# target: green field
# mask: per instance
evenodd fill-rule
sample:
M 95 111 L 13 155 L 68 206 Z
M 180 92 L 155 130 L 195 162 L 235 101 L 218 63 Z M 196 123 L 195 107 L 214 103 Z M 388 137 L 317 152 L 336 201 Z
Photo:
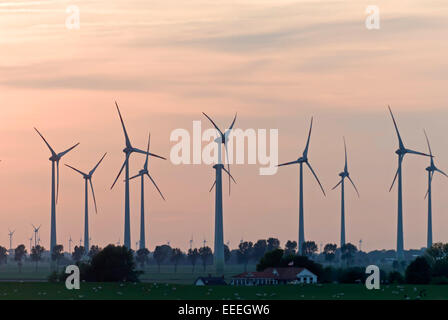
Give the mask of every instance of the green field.
M 408 285 L 398 286 L 394 285 L 384 286 L 379 290 L 368 291 L 363 285 L 344 285 L 330 284 L 322 285 L 288 286 L 244 287 L 234 287 L 230 286 L 218 287 L 196 287 L 189 285 L 157 284 L 141 283 L 136 284 L 102 283 L 82 283 L 80 290 L 68 291 L 63 283 L 40 283 L 18 282 L 16 283 L 0 283 L 0 299 L 55 300 L 77 299 L 86 300 L 123 300 L 127 299 L 140 300 L 241 300 L 366 300 L 441 299 L 448 299 L 448 286 L 418 286 Z M 419 297 L 421 290 L 425 290 L 425 296 Z

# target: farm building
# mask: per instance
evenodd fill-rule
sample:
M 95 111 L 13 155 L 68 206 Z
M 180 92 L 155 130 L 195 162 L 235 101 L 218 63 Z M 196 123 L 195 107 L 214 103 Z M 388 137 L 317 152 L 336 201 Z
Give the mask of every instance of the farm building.
M 287 268 L 269 268 L 261 272 L 247 272 L 237 275 L 233 277 L 230 284 L 236 286 L 240 285 L 243 286 L 269 285 L 288 284 L 312 284 L 317 283 L 317 276 L 305 268 L 297 268 L 289 267 Z

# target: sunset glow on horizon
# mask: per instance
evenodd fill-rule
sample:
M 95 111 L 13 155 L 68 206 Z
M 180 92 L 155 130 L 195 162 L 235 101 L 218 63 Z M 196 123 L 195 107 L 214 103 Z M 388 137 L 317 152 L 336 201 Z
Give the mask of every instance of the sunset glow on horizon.
M 279 162 L 291 161 L 300 157 L 306 142 L 310 118 L 315 117 L 309 157 L 327 193 L 324 198 L 310 172 L 305 173 L 305 238 L 318 244 L 339 243 L 340 221 L 340 191 L 334 189 L 344 164 L 343 135 L 347 141 L 350 173 L 360 191 L 359 200 L 352 188 L 346 187 L 346 223 L 347 241 L 357 245 L 362 238 L 363 250 L 396 249 L 397 190 L 388 191 L 396 169 L 397 140 L 387 106 L 392 106 L 403 139 L 409 148 L 427 152 L 423 129 L 427 130 L 437 167 L 448 172 L 448 118 L 446 81 L 448 48 L 446 39 L 448 4 L 442 1 L 366 1 L 239 0 L 229 3 L 208 0 L 174 1 L 35 0 L 0 1 L 0 101 L 1 105 L 0 192 L 1 212 L 0 245 L 9 246 L 8 229 L 16 230 L 13 246 L 27 243 L 33 232 L 31 224 L 42 225 L 41 238 L 44 248 L 49 248 L 51 167 L 49 150 L 33 129 L 37 127 L 58 153 L 80 141 L 79 146 L 61 162 L 60 198 L 57 214 L 57 241 L 67 249 L 70 235 L 76 245 L 83 234 L 84 214 L 84 183 L 81 177 L 63 165 L 68 164 L 85 171 L 90 170 L 106 151 L 107 156 L 93 178 L 99 211 L 90 210 L 91 244 L 123 243 L 124 185 L 121 179 L 114 189 L 109 190 L 124 160 L 124 137 L 114 101 L 118 102 L 134 146 L 145 150 L 149 131 L 151 135 L 151 151 L 168 158 L 174 143 L 170 141 L 171 131 L 181 128 L 193 132 L 193 121 L 201 121 L 202 131 L 212 127 L 201 112 L 209 114 L 225 129 L 237 111 L 236 129 L 279 129 Z M 214 227 L 214 194 L 208 192 L 214 180 L 214 171 L 211 165 L 174 165 L 170 162 L 150 157 L 149 169 L 168 201 L 163 201 L 151 184 L 146 185 L 146 236 L 148 249 L 170 242 L 173 247 L 188 248 L 192 234 L 196 248 L 205 240 L 212 247 Z M 260 176 L 259 165 L 232 165 L 232 174 L 236 182 L 229 197 L 224 179 L 224 242 L 235 248 L 241 239 L 253 241 L 277 236 L 284 245 L 287 240 L 297 241 L 298 211 L 298 167 L 280 168 L 274 176 Z M 428 160 L 410 155 L 404 162 L 404 249 L 419 248 L 426 246 L 426 200 Z M 448 179 L 436 175 L 433 185 L 433 242 L 448 242 L 448 196 Z M 133 249 L 139 237 L 140 184 L 134 180 L 131 184 L 131 228 Z M 366 5 L 375 4 L 381 9 L 381 30 L 366 30 Z M 68 30 L 65 25 L 68 5 L 77 5 L 80 11 L 80 30 Z M 130 175 L 137 174 L 146 159 L 143 155 L 132 155 Z

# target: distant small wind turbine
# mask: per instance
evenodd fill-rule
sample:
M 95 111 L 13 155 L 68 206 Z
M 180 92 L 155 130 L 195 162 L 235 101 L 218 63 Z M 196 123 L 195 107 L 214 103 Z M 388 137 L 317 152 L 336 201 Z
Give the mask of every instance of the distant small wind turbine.
M 13 249 L 12 246 L 12 239 L 15 232 L 15 231 L 16 230 L 12 231 L 8 229 L 9 233 L 8 233 L 10 245 L 10 251 L 11 253 Z
M 59 163 L 63 156 L 64 156 L 80 144 L 78 143 L 66 150 L 60 153 L 56 153 L 47 141 L 39 131 L 35 128 L 35 130 L 43 140 L 49 149 L 52 155 L 49 159 L 52 163 L 52 176 L 51 199 L 51 223 L 50 246 L 50 253 L 57 244 L 56 235 L 56 205 L 58 200 L 59 192 Z
M 69 165 L 65 164 L 68 167 L 82 175 L 85 182 L 85 213 L 84 220 L 85 218 L 84 229 L 84 246 L 85 254 L 89 253 L 89 247 L 90 249 L 89 242 L 90 239 L 89 234 L 89 212 L 88 197 L 89 199 L 88 193 L 89 183 L 91 189 L 95 207 L 95 212 L 98 212 L 95 194 L 93 185 L 92 181 L 92 177 L 98 167 L 101 163 L 105 157 L 107 153 L 105 153 L 99 161 L 94 167 L 88 174 L 81 171 Z
M 350 181 L 354 188 L 359 198 L 359 192 L 350 176 L 348 170 L 347 151 L 345 139 L 344 137 L 345 162 L 344 170 L 338 174 L 341 178 L 340 182 L 331 190 L 333 190 L 339 186 L 340 184 L 341 186 L 341 234 L 340 247 L 341 247 L 346 244 L 345 229 L 345 186 L 344 181 L 346 177 L 349 181 Z
M 34 233 L 35 246 L 39 245 L 38 244 L 39 239 L 40 241 L 39 235 L 40 234 L 38 234 L 41 227 L 41 225 L 38 227 L 37 228 L 32 224 L 33 229 Z
M 144 164 L 143 169 L 136 175 L 130 178 L 130 180 L 140 177 L 141 179 L 141 209 L 140 232 L 140 236 L 139 249 L 146 249 L 145 226 L 145 196 L 144 187 L 145 175 L 149 178 L 159 193 L 163 200 L 166 200 L 153 178 L 149 173 L 148 168 L 149 155 L 150 143 L 150 135 L 149 133 L 148 142 L 146 156 L 146 160 Z
M 230 166 L 228 156 L 228 147 L 227 145 L 230 135 L 235 123 L 237 115 L 236 114 L 228 130 L 223 133 L 211 118 L 203 112 L 204 116 L 210 121 L 218 132 L 219 136 L 215 141 L 218 145 L 218 163 L 213 166 L 216 176 L 215 181 L 211 187 L 210 192 L 215 188 L 215 230 L 214 253 L 214 264 L 216 268 L 216 273 L 221 275 L 224 271 L 225 258 L 224 255 L 224 246 L 223 223 L 223 212 L 222 189 L 222 170 L 229 176 L 229 195 L 231 190 L 231 181 L 236 182 L 230 172 Z M 222 159 L 222 146 L 224 146 L 225 156 L 227 159 L 227 169 L 224 167 Z
M 301 256 L 302 252 L 302 248 L 305 241 L 304 228 L 304 210 L 303 199 L 304 201 L 303 192 L 303 164 L 306 164 L 315 178 L 319 185 L 325 197 L 325 192 L 323 187 L 316 174 L 309 162 L 308 157 L 308 153 L 313 123 L 313 117 L 312 117 L 307 141 L 306 146 L 301 157 L 294 161 L 285 163 L 278 165 L 278 167 L 290 165 L 295 164 L 299 164 L 300 170 L 299 178 L 300 182 L 299 189 L 299 232 L 298 251 Z
M 71 248 L 73 241 L 71 237 L 70 235 L 69 242 L 69 253 L 73 253 L 72 252 Z
M 145 151 L 135 148 L 132 145 L 129 137 L 117 102 L 115 102 L 116 107 L 118 112 L 125 138 L 125 148 L 122 150 L 125 154 L 125 160 L 111 188 L 112 190 L 121 175 L 123 170 L 125 170 L 125 213 L 124 236 L 124 246 L 131 249 L 131 242 L 130 219 L 130 204 L 129 173 L 129 162 L 130 156 L 134 153 L 138 153 L 151 156 L 165 160 L 167 158 L 154 154 L 145 152 Z
M 395 152 L 398 157 L 398 168 L 395 174 L 394 179 L 390 188 L 389 193 L 392 189 L 394 184 L 398 176 L 398 200 L 397 213 L 398 217 L 397 230 L 397 257 L 400 261 L 404 259 L 404 252 L 403 229 L 403 218 L 402 195 L 402 163 L 405 155 L 409 153 L 424 156 L 429 156 L 429 155 L 409 149 L 405 147 L 400 135 L 397 125 L 390 106 L 389 107 L 389 111 L 393 121 L 397 136 L 399 144 L 399 148 Z
M 429 140 L 425 130 L 424 132 L 430 155 L 430 165 L 425 169 L 428 173 L 428 190 L 425 196 L 428 200 L 428 212 L 427 235 L 427 248 L 431 247 L 433 243 L 432 230 L 432 180 L 435 172 L 437 172 L 447 177 L 448 177 L 445 173 L 436 167 L 434 161 L 434 156 L 433 156 Z

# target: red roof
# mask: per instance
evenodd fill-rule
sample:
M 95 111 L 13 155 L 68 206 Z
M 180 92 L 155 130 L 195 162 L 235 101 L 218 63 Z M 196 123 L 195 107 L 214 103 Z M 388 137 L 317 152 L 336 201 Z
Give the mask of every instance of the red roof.
M 272 279 L 281 280 L 292 281 L 297 279 L 297 274 L 301 273 L 301 272 L 306 269 L 302 268 L 297 268 L 290 267 L 286 268 L 269 268 L 261 272 L 247 272 L 237 275 L 232 278 L 237 279 Z

